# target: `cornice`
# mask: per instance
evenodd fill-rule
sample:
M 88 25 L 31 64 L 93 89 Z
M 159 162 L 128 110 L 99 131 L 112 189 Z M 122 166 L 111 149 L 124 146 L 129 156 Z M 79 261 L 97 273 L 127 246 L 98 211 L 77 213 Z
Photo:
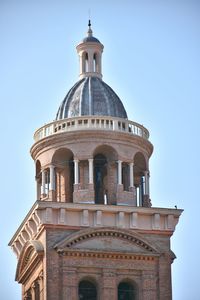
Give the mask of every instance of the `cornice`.
M 65 146 L 73 144 L 78 141 L 80 143 L 84 143 L 87 139 L 87 143 L 96 141 L 97 143 L 102 141 L 103 138 L 104 143 L 112 144 L 111 140 L 112 141 L 116 141 L 118 145 L 119 144 L 134 146 L 139 148 L 146 152 L 149 157 L 150 157 L 153 151 L 153 145 L 147 140 L 137 135 L 133 135 L 126 132 L 115 131 L 93 130 L 81 130 L 77 131 L 65 132 L 55 134 L 42 139 L 34 144 L 33 145 L 30 150 L 31 156 L 35 160 L 39 153 L 43 152 L 56 147 L 56 148 Z

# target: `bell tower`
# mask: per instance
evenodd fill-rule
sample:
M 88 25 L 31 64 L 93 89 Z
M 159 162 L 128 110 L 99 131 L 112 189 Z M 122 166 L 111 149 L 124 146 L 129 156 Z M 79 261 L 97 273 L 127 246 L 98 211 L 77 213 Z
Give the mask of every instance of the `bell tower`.
M 22 300 L 108 300 L 168 300 L 172 300 L 171 273 L 171 265 L 175 257 L 170 247 L 170 240 L 183 210 L 177 209 L 154 207 L 150 198 L 149 177 L 149 160 L 153 151 L 153 146 L 150 141 L 148 129 L 136 122 L 129 120 L 123 103 L 110 86 L 102 80 L 102 69 L 101 65 L 103 46 L 98 39 L 94 37 L 89 20 L 87 36 L 78 44 L 77 49 L 80 62 L 80 72 L 79 79 L 69 91 L 62 102 L 56 114 L 56 120 L 39 128 L 34 135 L 34 143 L 31 149 L 31 155 L 35 163 L 35 177 L 37 189 L 37 199 L 11 240 L 9 244 L 17 256 L 18 261 L 15 279 L 22 285 Z

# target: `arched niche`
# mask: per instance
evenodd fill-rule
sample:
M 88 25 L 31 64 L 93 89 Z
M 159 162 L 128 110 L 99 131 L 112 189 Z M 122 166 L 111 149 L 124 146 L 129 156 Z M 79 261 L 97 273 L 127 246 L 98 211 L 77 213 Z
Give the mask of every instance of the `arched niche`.
M 73 194 L 74 172 L 74 156 L 71 150 L 65 148 L 61 148 L 61 149 L 56 150 L 52 158 L 52 164 L 54 165 L 55 169 L 55 181 L 56 189 L 55 187 L 56 196 L 55 194 L 56 201 L 61 202 L 73 202 Z
M 95 203 L 98 204 L 114 204 L 116 201 L 117 173 L 117 168 L 116 163 L 118 155 L 117 154 L 116 150 L 110 146 L 106 145 L 101 145 L 96 148 L 93 153 L 94 163 L 94 183 L 95 199 Z
M 128 279 L 125 279 L 121 281 L 120 282 L 118 285 L 118 300 L 137 300 L 138 298 L 137 296 L 138 292 L 137 285 L 132 281 Z
M 91 278 L 84 278 L 79 282 L 78 291 L 78 299 L 83 300 L 97 300 L 97 286 L 95 281 Z

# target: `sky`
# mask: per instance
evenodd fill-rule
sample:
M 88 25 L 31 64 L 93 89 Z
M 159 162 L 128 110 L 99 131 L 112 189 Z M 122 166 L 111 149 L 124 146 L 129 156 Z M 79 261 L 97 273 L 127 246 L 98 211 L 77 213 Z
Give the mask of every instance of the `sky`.
M 184 209 L 171 242 L 171 247 L 177 257 L 172 266 L 173 300 L 200 300 L 199 279 L 200 262 L 199 264 L 200 242 L 199 236 L 200 220 L 200 193 L 198 189 L 200 185 L 200 142 L 199 138 L 200 128 L 199 124 L 200 106 L 200 57 L 200 1 L 190 0 L 105 0 L 98 1 L 80 0 L 66 1 L 40 0 L 0 0 L 0 85 L 1 171 L 0 226 L 1 230 L 0 253 L 1 274 L 0 281 L 0 299 L 5 300 L 21 300 L 21 287 L 14 281 L 17 260 L 8 243 L 26 215 L 36 199 L 34 165 L 29 150 L 33 143 L 33 135 L 35 130 L 45 124 L 54 120 L 59 106 L 67 92 L 78 79 L 79 71 L 79 63 L 75 47 L 86 34 L 89 14 L 91 19 L 94 36 L 104 44 L 103 63 L 103 80 L 113 88 L 123 102 L 130 119 L 144 125 L 150 132 L 150 140 L 154 146 L 154 151 L 150 161 L 150 190 L 153 207 L 175 207 Z

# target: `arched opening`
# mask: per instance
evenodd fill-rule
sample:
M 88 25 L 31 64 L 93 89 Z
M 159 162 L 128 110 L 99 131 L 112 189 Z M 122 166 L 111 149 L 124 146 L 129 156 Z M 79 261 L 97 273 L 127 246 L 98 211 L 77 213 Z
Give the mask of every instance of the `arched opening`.
M 82 67 L 83 71 L 82 69 L 83 73 L 85 72 L 88 72 L 88 67 L 89 69 L 88 62 L 88 53 L 86 52 L 85 51 L 82 55 Z
M 94 53 L 93 58 L 93 70 L 94 72 L 98 72 L 99 71 L 98 68 L 98 57 L 97 53 Z
M 73 154 L 70 150 L 62 148 L 62 149 L 57 150 L 54 154 L 52 159 L 52 163 L 55 167 L 55 181 L 56 185 L 55 190 L 56 196 L 55 194 L 56 201 L 61 202 L 73 202 L 73 195 L 74 173 L 74 169 Z
M 118 300 L 136 300 L 136 290 L 135 288 L 131 283 L 127 282 L 120 282 L 118 286 Z
M 95 203 L 98 204 L 116 204 L 117 184 L 117 165 L 116 163 L 117 159 L 117 155 L 116 150 L 111 147 L 106 145 L 102 145 L 98 147 L 94 151 L 93 155 L 94 159 L 94 181 Z
M 37 160 L 36 163 L 36 170 L 35 177 L 37 185 L 37 189 L 36 194 L 37 200 L 40 200 L 41 198 L 41 191 L 42 179 L 41 168 L 41 164 L 39 160 Z
M 88 280 L 82 280 L 79 284 L 78 290 L 78 294 L 79 300 L 97 300 L 97 292 L 96 285 L 90 281 Z
M 130 173 L 129 171 L 129 167 L 128 163 L 123 163 L 122 166 L 122 178 L 123 190 L 125 191 L 129 191 L 130 182 L 129 173 Z
M 43 179 L 42 180 L 41 193 L 43 198 L 45 198 L 49 196 L 50 179 L 50 170 L 51 169 L 47 168 L 42 171 L 42 175 Z
M 107 195 L 107 161 L 106 157 L 102 154 L 97 154 L 94 158 L 94 179 L 95 197 L 95 203 L 98 204 L 103 204 L 108 201 L 106 200 Z
M 143 206 L 144 204 L 145 186 L 145 172 L 147 169 L 146 161 L 144 156 L 142 153 L 139 152 L 135 154 L 134 160 L 134 181 L 136 189 L 137 202 L 139 206 Z

